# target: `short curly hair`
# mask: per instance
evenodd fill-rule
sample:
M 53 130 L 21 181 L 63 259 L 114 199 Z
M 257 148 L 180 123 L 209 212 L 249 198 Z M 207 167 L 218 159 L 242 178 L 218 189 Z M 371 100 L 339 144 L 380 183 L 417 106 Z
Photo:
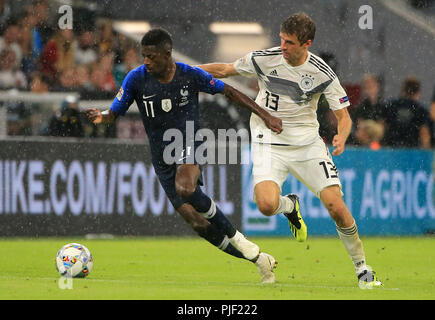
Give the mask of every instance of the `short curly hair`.
M 286 34 L 290 35 L 295 34 L 301 44 L 305 43 L 309 40 L 313 41 L 315 36 L 316 28 L 313 20 L 304 12 L 300 12 L 290 16 L 281 24 L 280 31 Z
M 173 45 L 172 40 L 170 33 L 166 30 L 162 28 L 156 28 L 149 30 L 143 37 L 140 44 L 143 46 L 155 45 L 154 46 L 167 50 L 171 50 Z

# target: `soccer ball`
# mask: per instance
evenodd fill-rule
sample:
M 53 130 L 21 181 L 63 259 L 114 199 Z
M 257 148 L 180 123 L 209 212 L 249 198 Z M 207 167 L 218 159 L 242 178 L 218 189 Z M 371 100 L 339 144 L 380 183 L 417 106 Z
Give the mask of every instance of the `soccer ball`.
M 91 271 L 93 267 L 93 258 L 91 253 L 88 248 L 83 245 L 76 243 L 70 243 L 65 245 L 58 251 L 55 259 L 56 261 L 56 268 L 60 275 L 70 277 L 75 277 L 82 278 L 87 276 Z

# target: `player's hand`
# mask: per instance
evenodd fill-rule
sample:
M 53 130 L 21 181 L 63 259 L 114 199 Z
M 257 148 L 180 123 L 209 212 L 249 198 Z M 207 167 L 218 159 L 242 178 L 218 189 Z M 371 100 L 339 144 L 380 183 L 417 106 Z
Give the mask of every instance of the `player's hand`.
M 279 118 L 270 115 L 265 119 L 265 123 L 267 127 L 273 131 L 278 134 L 282 132 L 282 120 Z
M 88 108 L 90 109 L 86 109 L 86 113 L 88 117 L 94 124 L 98 124 L 102 122 L 102 114 L 100 110 L 96 108 Z
M 344 139 L 339 135 L 338 134 L 333 137 L 333 139 L 332 144 L 335 148 L 332 153 L 335 156 L 341 155 L 344 151 L 345 147 L 345 139 Z

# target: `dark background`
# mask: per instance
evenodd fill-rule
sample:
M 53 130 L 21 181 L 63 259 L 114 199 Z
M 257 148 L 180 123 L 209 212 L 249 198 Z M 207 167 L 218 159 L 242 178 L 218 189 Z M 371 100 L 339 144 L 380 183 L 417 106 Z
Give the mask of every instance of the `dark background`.
M 119 215 L 116 211 L 116 201 L 113 214 L 91 214 L 83 212 L 76 216 L 67 210 L 63 215 L 59 216 L 53 212 L 41 214 L 25 214 L 19 211 L 15 214 L 0 212 L 0 236 L 60 236 L 83 235 L 91 233 L 106 233 L 118 235 L 194 235 L 193 231 L 177 213 L 168 214 L 166 205 L 162 213 L 157 216 L 152 214 L 149 209 L 142 216 L 138 216 L 133 210 L 130 198 L 125 197 L 125 213 Z M 56 160 L 63 160 L 66 168 L 74 159 L 81 162 L 90 161 L 95 163 L 102 161 L 107 163 L 124 161 L 134 163 L 142 160 L 147 168 L 151 165 L 147 144 L 138 143 L 134 144 L 106 142 L 75 141 L 66 139 L 55 141 L 43 141 L 21 140 L 14 139 L 14 141 L 0 141 L 0 159 L 4 161 L 39 160 L 44 162 L 44 168 L 49 169 Z M 236 228 L 241 228 L 241 213 L 240 200 L 241 184 L 240 165 L 234 165 L 227 165 L 227 200 L 234 202 L 234 214 L 228 216 Z M 46 172 L 43 176 L 36 178 L 44 181 L 45 191 L 43 197 L 48 197 L 48 192 L 50 173 Z M 214 185 L 214 199 L 219 200 L 219 185 L 215 180 Z M 27 170 L 24 179 L 24 187 L 27 191 Z M 63 191 L 61 185 L 57 191 L 60 195 Z M 218 170 L 217 166 L 213 164 L 214 170 Z M 21 210 L 19 203 L 16 207 Z M 3 193 L 5 188 L 0 189 Z

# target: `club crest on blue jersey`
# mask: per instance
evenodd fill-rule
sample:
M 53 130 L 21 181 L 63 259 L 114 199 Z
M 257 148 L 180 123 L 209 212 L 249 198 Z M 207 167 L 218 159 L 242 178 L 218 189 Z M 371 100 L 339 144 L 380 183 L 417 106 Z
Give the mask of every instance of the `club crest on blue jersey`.
M 172 104 L 171 99 L 162 99 L 161 102 L 161 106 L 163 111 L 168 112 L 172 109 Z
M 189 91 L 187 90 L 188 88 L 188 86 L 182 86 L 184 87 L 180 90 L 181 100 L 179 104 L 180 107 L 187 105 L 189 101 L 188 99 Z
M 189 93 L 187 89 L 188 89 L 188 86 L 183 86 L 183 87 L 180 91 L 181 96 L 186 97 L 187 97 Z

